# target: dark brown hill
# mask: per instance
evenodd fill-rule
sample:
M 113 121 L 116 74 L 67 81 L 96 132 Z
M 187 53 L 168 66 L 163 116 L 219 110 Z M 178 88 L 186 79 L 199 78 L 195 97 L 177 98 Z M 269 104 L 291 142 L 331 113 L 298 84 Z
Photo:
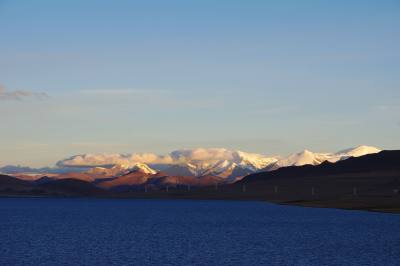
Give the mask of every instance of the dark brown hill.
M 249 175 L 242 179 L 239 183 L 249 183 L 257 181 L 261 181 L 273 178 L 275 179 L 284 178 L 291 178 L 293 179 L 303 177 L 327 176 L 360 173 L 370 173 L 383 172 L 395 174 L 395 173 L 400 174 L 400 151 L 395 150 L 393 151 L 383 151 L 375 154 L 371 154 L 359 157 L 355 157 L 340 161 L 335 163 L 325 162 L 319 165 L 314 166 L 310 165 L 298 166 L 293 166 L 281 168 L 274 171 L 257 173 Z
M 15 190 L 13 191 L 30 189 L 32 188 L 32 183 L 28 181 L 22 180 L 8 175 L 4 175 L 0 174 L 0 190 Z
M 320 165 L 314 166 L 309 165 L 296 167 L 288 167 L 269 172 L 265 172 L 249 175 L 242 180 L 234 184 L 237 191 L 241 189 L 246 191 L 247 197 L 268 200 L 282 203 L 308 206 L 374 210 L 400 212 L 400 151 L 383 151 L 379 153 L 355 158 L 351 158 L 335 163 L 326 162 Z
M 41 184 L 36 188 L 42 190 L 50 194 L 54 194 L 66 196 L 102 196 L 107 192 L 102 189 L 97 187 L 91 183 L 82 180 L 65 178 L 65 179 L 50 180 Z

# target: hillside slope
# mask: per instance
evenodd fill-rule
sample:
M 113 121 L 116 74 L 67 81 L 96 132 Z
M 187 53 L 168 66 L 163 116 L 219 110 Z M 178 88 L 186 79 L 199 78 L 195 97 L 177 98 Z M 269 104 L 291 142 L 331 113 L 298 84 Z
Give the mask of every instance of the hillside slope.
M 269 172 L 264 172 L 250 175 L 235 184 L 237 191 L 244 186 L 249 197 L 289 204 L 294 204 L 306 206 L 329 207 L 352 209 L 361 209 L 400 212 L 400 151 L 383 151 L 376 154 L 371 154 L 334 163 L 325 162 L 316 166 L 309 165 L 294 167 L 287 167 Z

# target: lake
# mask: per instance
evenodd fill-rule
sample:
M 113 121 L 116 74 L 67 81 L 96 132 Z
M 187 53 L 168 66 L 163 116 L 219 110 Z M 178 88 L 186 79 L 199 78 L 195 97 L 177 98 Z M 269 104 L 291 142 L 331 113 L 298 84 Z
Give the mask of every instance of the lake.
M 0 265 L 400 265 L 400 215 L 368 212 L 282 206 L 262 202 L 242 201 L 141 200 L 118 199 L 1 198 L 0 203 Z

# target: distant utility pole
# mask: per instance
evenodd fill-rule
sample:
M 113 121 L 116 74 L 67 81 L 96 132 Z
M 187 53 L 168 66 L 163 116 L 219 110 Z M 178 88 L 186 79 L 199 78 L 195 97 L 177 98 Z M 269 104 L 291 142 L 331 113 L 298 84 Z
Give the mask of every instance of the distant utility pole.
M 246 190 L 246 185 L 244 183 L 242 187 L 242 192 L 244 192 L 245 194 Z

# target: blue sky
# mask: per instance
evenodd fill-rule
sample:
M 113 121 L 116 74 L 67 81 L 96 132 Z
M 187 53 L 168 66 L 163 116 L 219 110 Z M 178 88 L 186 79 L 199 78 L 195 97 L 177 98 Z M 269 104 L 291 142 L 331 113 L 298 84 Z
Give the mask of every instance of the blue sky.
M 266 154 L 285 154 L 306 148 L 317 151 L 333 151 L 361 144 L 373 145 L 387 149 L 400 149 L 400 3 L 396 1 L 112 1 L 0 1 L 0 84 L 4 87 L 0 91 L 0 164 L 51 165 L 59 159 L 75 154 L 93 152 L 148 152 L 163 153 L 179 148 L 204 147 L 222 147 Z M 17 91 L 27 92 L 17 99 L 9 96 Z M 45 93 L 49 97 L 39 97 L 38 93 Z

